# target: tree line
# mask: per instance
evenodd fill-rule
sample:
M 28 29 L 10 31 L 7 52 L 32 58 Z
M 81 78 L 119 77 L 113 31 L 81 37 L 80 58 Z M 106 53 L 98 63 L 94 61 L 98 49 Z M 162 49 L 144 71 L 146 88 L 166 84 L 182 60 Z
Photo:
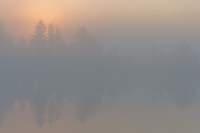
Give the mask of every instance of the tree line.
M 14 41 L 6 32 L 1 22 L 0 25 L 0 109 L 0 120 L 2 122 L 8 109 L 10 109 L 15 101 L 19 101 L 23 110 L 27 100 L 34 113 L 36 121 L 41 127 L 47 119 L 50 124 L 60 117 L 60 112 L 66 99 L 76 107 L 76 114 L 80 121 L 84 121 L 102 105 L 104 94 L 108 94 L 113 100 L 120 94 L 132 92 L 136 89 L 149 88 L 152 92 L 152 102 L 155 103 L 157 98 L 167 94 L 179 107 L 184 108 L 188 106 L 198 91 L 200 86 L 199 82 L 200 76 L 200 67 L 198 59 L 191 46 L 185 42 L 176 45 L 172 51 L 164 51 L 158 50 L 156 46 L 153 46 L 146 51 L 140 51 L 134 48 L 132 54 L 121 54 L 119 48 L 114 46 L 110 51 L 105 52 L 105 46 L 100 43 L 94 36 L 89 33 L 87 29 L 82 26 L 75 35 L 76 39 L 74 45 L 66 46 L 62 38 L 61 32 L 58 28 L 54 28 L 52 24 L 49 24 L 47 34 L 47 29 L 42 20 L 40 20 L 37 25 L 28 46 L 23 38 L 21 42 L 22 45 L 18 46 L 14 45 Z

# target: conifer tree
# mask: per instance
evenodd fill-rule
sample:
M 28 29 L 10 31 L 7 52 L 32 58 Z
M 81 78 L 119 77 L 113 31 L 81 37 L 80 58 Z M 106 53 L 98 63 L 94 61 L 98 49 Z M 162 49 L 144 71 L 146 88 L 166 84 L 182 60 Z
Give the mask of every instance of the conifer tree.
M 21 46 L 25 46 L 26 44 L 26 40 L 22 37 L 20 41 Z
M 54 27 L 50 22 L 48 29 L 48 42 L 51 48 L 55 45 L 55 32 Z
M 64 47 L 64 42 L 62 38 L 62 34 L 58 27 L 56 27 L 55 39 L 56 45 L 57 48 L 60 49 Z
M 99 43 L 94 36 L 91 35 L 85 27 L 81 27 L 83 28 L 80 28 L 76 35 L 77 40 L 75 46 L 76 47 L 78 47 L 80 51 L 78 52 L 80 53 L 82 57 L 87 56 L 88 58 L 100 56 L 102 52 L 102 45 L 100 44 Z
M 7 49 L 11 50 L 10 47 L 11 49 L 14 45 L 14 43 L 12 39 L 7 33 L 5 30 L 3 23 L 4 22 L 0 22 L 0 49 L 5 52 L 5 49 L 9 50 Z
M 32 35 L 33 38 L 32 39 L 30 43 L 31 43 L 32 47 L 36 47 L 38 49 L 42 48 L 46 48 L 47 46 L 47 41 L 46 30 L 46 26 L 44 25 L 42 20 L 39 20 L 39 21 L 35 29 L 34 35 Z
M 4 29 L 3 22 L 0 22 L 0 39 L 5 38 L 6 34 L 5 27 Z

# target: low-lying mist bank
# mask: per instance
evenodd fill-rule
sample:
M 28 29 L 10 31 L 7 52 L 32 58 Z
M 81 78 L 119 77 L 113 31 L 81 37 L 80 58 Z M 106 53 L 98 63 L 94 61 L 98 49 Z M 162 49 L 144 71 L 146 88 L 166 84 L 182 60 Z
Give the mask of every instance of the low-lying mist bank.
M 16 46 L 4 33 L 0 34 L 0 85 L 0 121 L 2 122 L 8 110 L 11 109 L 15 101 L 19 101 L 23 110 L 24 105 L 27 101 L 34 113 L 37 124 L 41 127 L 46 120 L 45 114 L 48 114 L 48 119 L 49 123 L 55 120 L 59 119 L 60 113 L 66 99 L 76 108 L 77 112 L 76 114 L 80 121 L 85 121 L 89 115 L 98 110 L 103 101 L 103 95 L 106 94 L 114 100 L 122 93 L 127 93 L 134 92 L 135 89 L 149 89 L 152 93 L 152 106 L 157 98 L 162 98 L 162 94 L 167 94 L 170 99 L 178 106 L 184 109 L 190 104 L 198 91 L 200 86 L 200 66 L 196 54 L 193 52 L 195 48 L 185 42 L 179 44 L 174 47 L 172 51 L 164 51 L 158 50 L 156 46 L 152 46 L 148 49 L 140 49 L 134 48 L 132 53 L 121 53 L 119 48 L 115 45 L 109 50 L 89 33 L 86 28 L 80 28 L 76 35 L 76 41 L 74 44 L 67 46 L 63 42 L 59 31 L 55 34 L 54 30 L 48 34 L 48 40 L 44 34 L 44 26 L 41 20 L 37 26 L 36 31 L 29 45 L 25 45 L 25 40 L 21 41 L 22 45 Z

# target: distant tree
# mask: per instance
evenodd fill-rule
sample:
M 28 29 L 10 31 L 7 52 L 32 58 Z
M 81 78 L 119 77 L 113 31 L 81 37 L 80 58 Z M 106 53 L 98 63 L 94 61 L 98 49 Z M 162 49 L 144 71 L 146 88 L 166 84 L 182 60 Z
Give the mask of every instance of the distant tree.
M 26 44 L 26 40 L 22 37 L 20 41 L 21 46 L 25 46 Z
M 20 41 L 20 45 L 18 50 L 20 50 L 20 53 L 18 54 L 21 54 L 29 49 L 27 49 L 27 44 L 26 40 L 22 37 Z
M 7 35 L 7 34 L 3 25 L 3 22 L 0 22 L 0 39 L 2 39 L 6 37 Z
M 198 66 L 198 62 L 196 56 L 196 55 L 193 50 L 191 44 L 190 46 L 187 42 L 183 42 L 177 45 L 176 46 L 174 49 L 174 53 L 172 55 L 173 60 L 173 64 L 175 65 L 181 70 L 180 68 L 187 69 L 187 70 L 191 70 Z
M 12 50 L 10 48 L 15 45 L 12 44 L 14 44 L 13 39 L 9 36 L 5 30 L 3 23 L 4 22 L 0 22 L 0 49 L 4 51 L 1 52 L 5 52 L 5 49 L 9 50 L 8 49 Z
M 41 49 L 41 48 L 43 49 L 47 47 L 47 41 L 46 30 L 46 26 L 44 25 L 42 20 L 39 20 L 39 21 L 35 29 L 34 35 L 31 36 L 34 38 L 32 38 L 30 43 L 32 47 L 36 47 L 37 49 Z
M 158 58 L 157 60 L 157 50 L 155 45 L 153 45 L 152 50 L 152 54 L 151 52 L 152 56 L 152 59 L 151 60 L 152 66 L 155 66 L 157 62 Z
M 167 86 L 165 90 L 169 91 L 168 92 L 172 97 L 174 101 L 179 107 L 184 108 L 190 104 L 194 96 L 198 91 L 199 86 L 199 82 L 198 79 L 200 78 L 199 73 L 200 72 L 199 69 L 200 68 L 197 60 L 196 55 L 193 50 L 192 45 L 191 45 L 186 42 L 183 42 L 175 46 L 173 53 L 171 54 L 167 65 L 169 65 L 167 73 L 165 73 L 166 77 L 164 78 L 169 80 L 167 80 L 167 84 L 164 85 Z
M 56 47 L 59 48 L 59 49 L 64 47 L 64 42 L 62 38 L 62 34 L 58 27 L 56 27 L 56 31 L 55 36 Z
M 48 29 L 48 42 L 51 48 L 55 45 L 55 32 L 54 27 L 50 22 Z
M 96 38 L 89 33 L 85 27 L 81 27 L 83 28 L 80 28 L 76 35 L 76 39 L 77 39 L 74 47 L 76 47 L 79 51 L 79 55 L 80 53 L 82 57 L 93 58 L 98 56 L 101 55 L 102 51 L 102 45 L 100 44 L 99 43 Z
M 8 37 L 2 22 L 0 22 L 0 41 L 1 47 L 7 43 L 7 41 Z
M 84 47 L 90 45 L 94 45 L 92 44 L 96 43 L 96 41 L 94 37 L 89 33 L 85 27 L 81 27 L 77 33 L 76 35 L 77 41 L 77 45 L 81 45 L 81 47 Z
M 53 25 L 50 23 L 48 29 L 48 43 L 50 47 L 54 52 L 60 50 L 58 49 L 63 49 L 64 45 L 64 41 L 62 40 L 62 36 L 61 32 L 57 26 L 56 29 L 57 30 L 55 30 Z

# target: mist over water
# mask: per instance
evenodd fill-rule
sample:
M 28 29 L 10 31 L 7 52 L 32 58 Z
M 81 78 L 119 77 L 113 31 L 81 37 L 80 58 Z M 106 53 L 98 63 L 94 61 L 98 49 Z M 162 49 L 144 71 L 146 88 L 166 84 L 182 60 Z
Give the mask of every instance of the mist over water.
M 106 95 L 115 104 L 123 95 L 132 94 L 134 100 L 134 92 L 147 92 L 150 99 L 149 106 L 154 106 L 160 102 L 165 95 L 174 105 L 184 110 L 189 107 L 198 95 L 200 87 L 200 69 L 199 58 L 195 52 L 196 47 L 188 42 L 181 42 L 171 47 L 170 50 L 163 50 L 157 47 L 157 44 L 143 48 L 139 45 L 127 53 L 121 52 L 119 45 L 133 45 L 131 44 L 114 44 L 108 47 L 95 37 L 84 27 L 80 28 L 75 35 L 75 43 L 68 45 L 63 40 L 60 28 L 55 28 L 51 23 L 46 27 L 41 19 L 37 25 L 30 41 L 21 39 L 20 45 L 16 45 L 1 22 L 0 27 L 0 107 L 0 122 L 3 123 L 6 114 L 13 106 L 16 101 L 20 102 L 21 109 L 25 108 L 27 101 L 33 113 L 36 121 L 40 128 L 47 121 L 50 123 L 57 120 L 61 117 L 60 113 L 65 105 L 65 99 L 76 109 L 74 114 L 81 122 L 85 122 L 90 115 L 92 115 L 100 109 L 107 100 L 104 99 Z M 146 98 L 146 95 L 141 95 L 141 99 Z

